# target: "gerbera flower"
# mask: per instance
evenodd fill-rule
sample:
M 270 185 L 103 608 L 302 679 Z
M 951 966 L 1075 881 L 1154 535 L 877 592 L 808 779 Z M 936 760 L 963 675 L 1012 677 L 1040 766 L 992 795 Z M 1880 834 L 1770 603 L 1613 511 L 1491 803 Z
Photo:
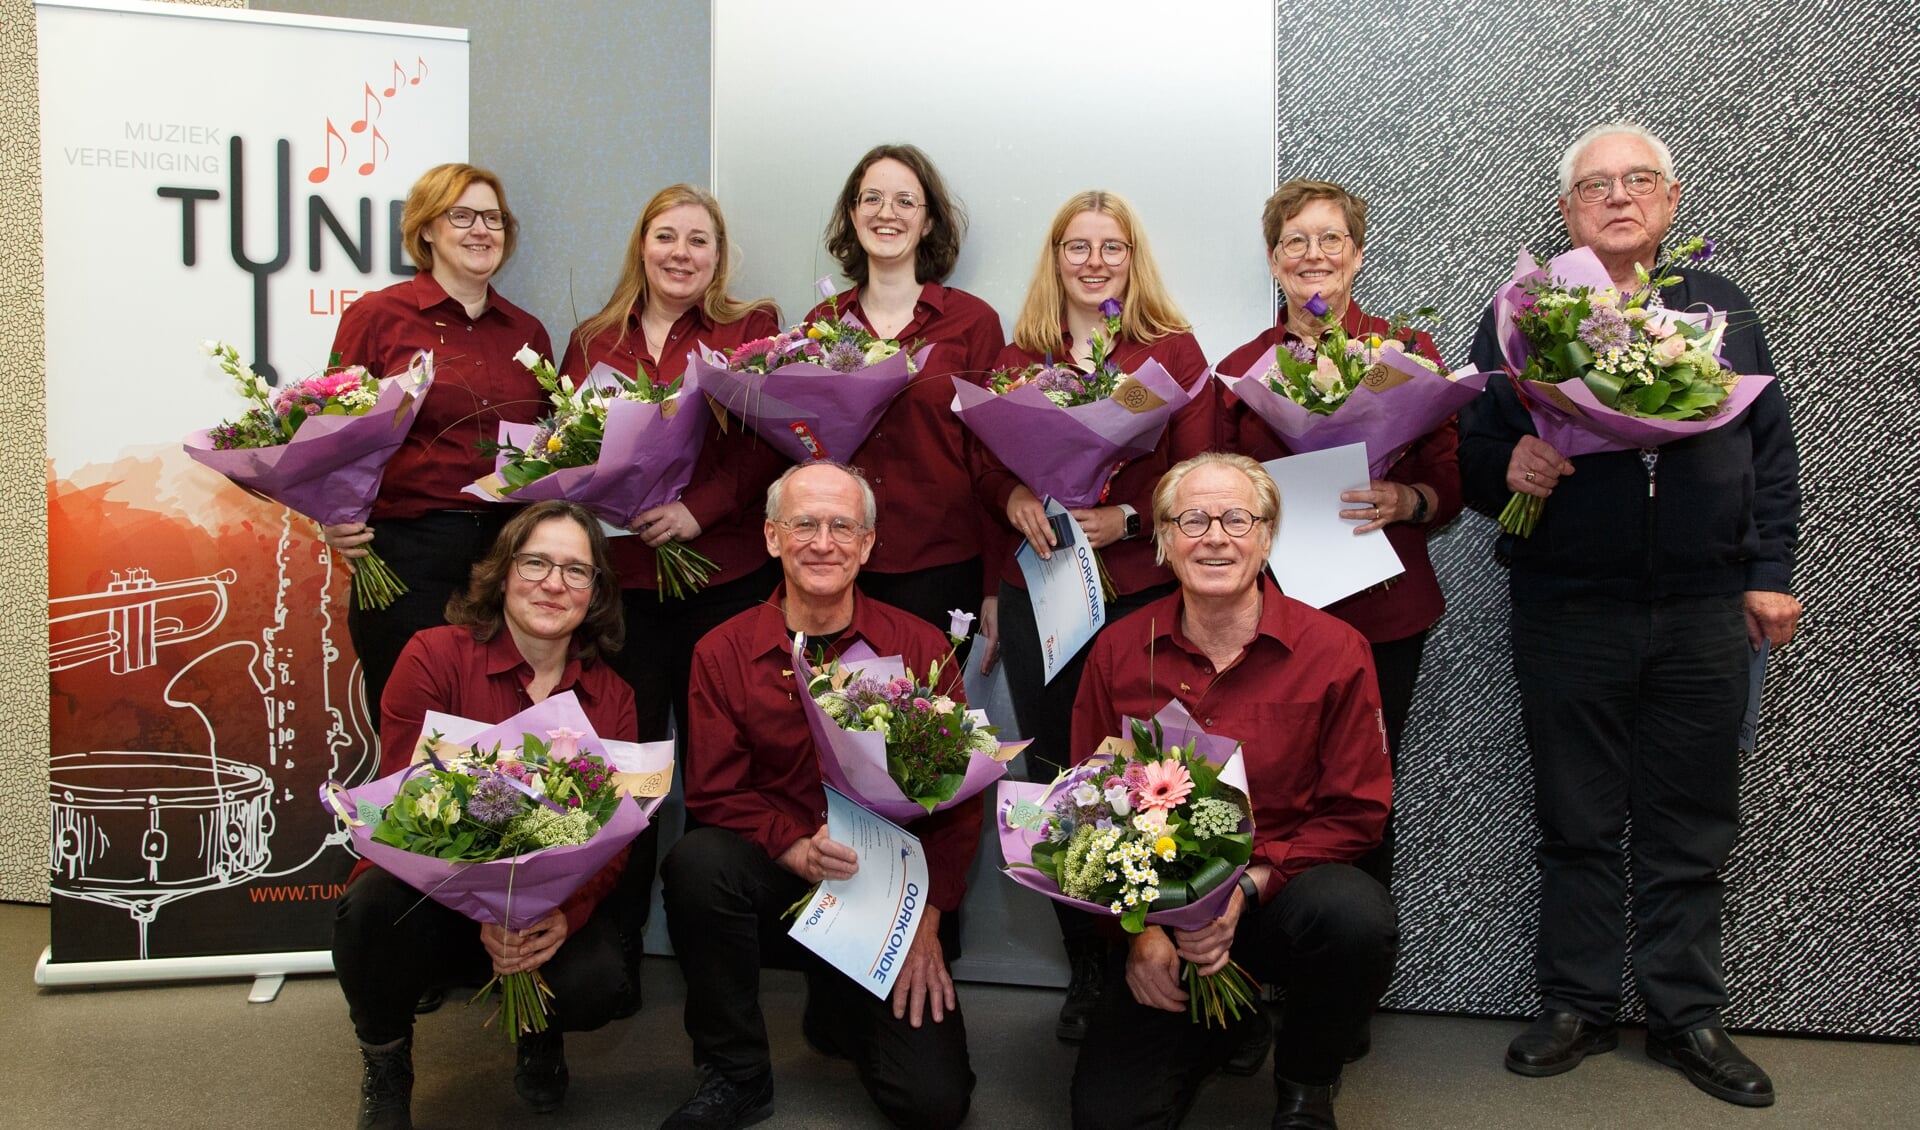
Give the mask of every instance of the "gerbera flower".
M 1186 768 L 1177 761 L 1167 760 L 1146 764 L 1144 772 L 1145 781 L 1138 791 L 1137 800 L 1140 807 L 1161 810 L 1170 809 L 1186 798 L 1192 789 L 1192 780 Z

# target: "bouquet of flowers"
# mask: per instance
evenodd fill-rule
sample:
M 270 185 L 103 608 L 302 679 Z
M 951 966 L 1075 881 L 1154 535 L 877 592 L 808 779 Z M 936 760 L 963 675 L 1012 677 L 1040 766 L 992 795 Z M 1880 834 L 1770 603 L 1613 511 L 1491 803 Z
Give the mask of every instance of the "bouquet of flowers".
M 823 780 L 868 810 L 900 824 L 968 800 L 1006 772 L 1006 763 L 1029 743 L 1000 743 L 982 711 L 964 709 L 949 694 L 960 673 L 947 666 L 953 655 L 933 663 L 922 677 L 910 672 L 900 656 L 879 658 L 863 644 L 856 644 L 840 657 L 810 668 L 795 641 L 794 669 L 821 762 Z M 954 612 L 956 646 L 972 616 Z
M 1217 377 L 1296 453 L 1324 450 L 1362 441 L 1368 447 L 1370 474 L 1379 479 L 1416 440 L 1448 419 L 1483 389 L 1488 375 L 1471 368 L 1448 373 L 1408 347 L 1413 333 L 1403 316 L 1395 316 L 1386 335 L 1350 336 L 1335 320 L 1327 303 L 1316 293 L 1304 308 L 1326 324 L 1316 344 L 1290 342 L 1273 350 L 1271 359 L 1238 377 L 1216 372 Z M 1431 307 L 1416 312 L 1415 317 L 1433 318 Z
M 554 411 L 536 424 L 500 423 L 498 440 L 481 444 L 496 460 L 496 471 L 466 488 L 467 492 L 492 501 L 570 500 L 588 506 L 612 524 L 624 528 L 641 512 L 677 498 L 687 485 L 704 438 L 703 413 L 686 407 L 696 402 L 697 377 L 689 388 L 686 377 L 666 385 L 629 379 L 610 366 L 597 364 L 579 388 L 528 347 L 514 357 L 531 371 L 548 395 Z M 716 569 L 712 561 L 683 543 L 668 541 L 656 551 L 659 596 L 683 598 L 704 585 Z
M 322 373 L 275 390 L 243 363 L 232 344 L 206 340 L 199 348 L 232 378 L 239 393 L 252 403 L 243 416 L 185 438 L 186 454 L 237 484 L 327 526 L 366 520 L 388 460 L 403 442 L 416 417 L 415 406 L 432 384 L 432 354 L 418 353 L 403 376 L 377 380 L 364 367 L 332 365 Z M 353 587 L 359 608 L 385 608 L 408 589 L 371 548 L 354 571 Z
M 419 760 L 407 769 L 351 790 L 328 781 L 320 795 L 347 826 L 352 844 L 361 855 L 442 904 L 470 918 L 514 929 L 524 929 L 555 910 L 645 829 L 671 778 L 671 742 L 649 747 L 603 741 L 594 734 L 571 691 L 539 703 L 511 719 L 453 744 L 434 731 L 422 737 Z M 551 990 L 538 970 L 494 978 L 473 999 L 484 999 L 498 984 L 502 1000 L 495 1014 L 509 1039 L 546 1029 Z M 471 730 L 470 721 L 429 718 Z M 627 803 L 628 793 L 653 797 L 642 803 Z M 649 770 L 642 780 L 621 771 Z
M 1606 451 L 1656 448 L 1667 441 L 1714 429 L 1738 417 L 1773 377 L 1732 373 L 1718 358 L 1727 323 L 1725 311 L 1669 311 L 1660 302 L 1659 289 L 1681 281 L 1669 272 L 1681 262 L 1702 263 L 1712 254 L 1712 242 L 1698 237 L 1676 246 L 1649 271 L 1637 265 L 1638 286 L 1622 294 L 1591 249 L 1580 248 L 1552 259 L 1544 270 L 1522 249 L 1512 279 L 1495 296 L 1496 329 L 1506 369 L 1541 438 L 1567 457 Z M 1500 516 L 1501 528 L 1525 538 L 1533 532 L 1546 500 L 1516 491 Z
M 758 435 L 795 462 L 849 458 L 866 439 L 890 403 L 924 366 L 931 345 L 910 353 L 893 340 L 877 338 L 849 314 L 789 329 L 775 337 L 748 342 L 725 355 L 704 348 L 693 358 L 689 372 L 698 375 L 701 389 L 719 406 L 740 417 Z
M 1176 699 L 1150 723 L 1127 719 L 1131 742 L 1111 737 L 1099 753 L 1047 784 L 1001 783 L 999 834 L 1010 878 L 1056 900 L 1091 912 L 1116 916 L 1125 930 L 1137 934 L 1150 924 L 1189 930 L 1220 916 L 1251 856 L 1253 825 L 1239 743 L 1198 730 Z M 1257 987 L 1242 968 L 1231 962 L 1216 974 L 1203 977 L 1191 963 L 1184 968 L 1193 1022 L 1225 1025 L 1253 1003 Z M 1168 741 L 1169 731 L 1185 741 Z

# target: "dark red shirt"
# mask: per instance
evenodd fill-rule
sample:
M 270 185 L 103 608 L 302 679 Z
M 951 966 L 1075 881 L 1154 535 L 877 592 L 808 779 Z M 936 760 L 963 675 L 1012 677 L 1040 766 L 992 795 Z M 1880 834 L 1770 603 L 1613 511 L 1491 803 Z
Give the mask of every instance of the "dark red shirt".
M 1428 534 L 1458 516 L 1463 504 L 1457 455 L 1458 429 L 1452 418 L 1422 437 L 1387 470 L 1386 480 L 1407 484 L 1424 483 L 1434 490 L 1437 500 L 1423 524 L 1397 522 L 1385 527 L 1385 534 L 1406 569 L 1403 575 L 1329 605 L 1325 611 L 1353 625 L 1371 642 L 1381 643 L 1410 637 L 1434 625 L 1446 606 L 1428 551 Z M 1264 462 L 1293 454 L 1267 424 L 1237 397 L 1223 392 L 1222 447 Z M 1285 329 L 1287 313 L 1283 306 L 1275 326 L 1228 355 L 1216 368 L 1224 375 L 1239 377 L 1259 362 L 1268 350 L 1296 338 Z M 1350 301 L 1341 326 L 1351 336 L 1389 332 L 1389 321 L 1368 315 Z M 1437 364 L 1443 363 L 1431 339 L 1425 333 L 1416 333 L 1411 348 Z
M 988 304 L 967 292 L 930 283 L 924 286 L 910 321 L 896 337 L 902 346 L 933 345 L 925 365 L 887 409 L 864 444 L 846 460 L 864 471 L 877 499 L 879 519 L 876 544 L 865 568 L 870 572 L 905 573 L 979 558 L 987 519 L 974 498 L 963 449 L 963 427 L 951 409 L 953 374 L 982 385 L 1005 340 L 997 314 Z M 808 312 L 808 322 L 849 311 L 871 327 L 855 286 Z
M 1256 636 L 1236 662 L 1220 673 L 1181 630 L 1182 594 L 1174 593 L 1111 625 L 1093 642 L 1074 708 L 1072 742 L 1074 763 L 1085 761 L 1105 738 L 1118 734 L 1122 717 L 1148 719 L 1176 697 L 1205 731 L 1241 741 L 1254 814 L 1255 860 L 1270 864 L 1279 882 L 1267 884 L 1262 894 L 1270 898 L 1280 885 L 1318 863 L 1355 861 L 1379 843 L 1391 802 L 1391 781 L 1380 703 L 1369 647 L 1353 628 L 1280 593 L 1269 577 L 1261 575 L 1263 606 Z
M 522 347 L 528 347 L 551 360 L 552 342 L 541 322 L 488 289 L 488 308 L 475 320 L 424 271 L 410 279 L 358 298 L 343 314 L 332 347 L 344 364 L 362 364 L 380 378 L 402 374 L 417 351 L 432 351 L 436 380 L 405 440 L 388 463 L 369 521 L 417 517 L 437 509 L 478 510 L 491 504 L 460 491 L 494 470 L 494 458 L 480 453 L 477 442 L 497 439 L 497 422 L 532 423 L 547 413 L 548 401 L 531 372 L 513 358 Z
M 534 704 L 526 689 L 534 674 L 505 627 L 488 642 L 476 641 L 468 626 L 445 625 L 416 632 L 399 656 L 382 697 L 381 777 L 400 771 L 410 764 L 426 712 L 435 711 L 491 724 L 504 721 Z M 550 694 L 573 691 L 596 734 L 605 740 L 638 741 L 635 702 L 631 687 L 602 662 L 571 659 Z M 595 906 L 615 885 L 628 857 L 624 850 L 561 905 L 572 933 L 584 927 Z M 356 868 L 355 875 L 372 864 L 362 861 Z
M 775 859 L 796 841 L 811 836 L 825 820 L 825 800 L 817 753 L 793 673 L 792 634 L 785 627 L 783 584 L 767 603 L 748 609 L 708 633 L 695 647 L 689 697 L 689 729 L 684 798 L 688 813 L 702 822 L 732 830 Z M 910 823 L 907 828 L 920 838 L 927 852 L 931 903 L 946 913 L 957 909 L 966 889 L 966 876 L 978 843 L 983 805 L 980 796 Z M 856 641 L 865 641 L 879 657 L 902 655 L 909 669 L 922 674 L 952 650 L 946 635 L 919 618 L 856 592 L 853 621 L 827 651 L 836 658 Z M 964 703 L 964 689 L 957 681 L 944 691 Z
M 1129 462 L 1110 479 L 1106 505 L 1132 505 L 1141 519 L 1141 534 L 1137 538 L 1118 541 L 1098 551 L 1118 594 L 1130 594 L 1173 580 L 1166 567 L 1156 564 L 1153 543 L 1153 493 L 1161 477 L 1171 466 L 1214 447 L 1219 403 L 1217 387 L 1194 335 L 1182 332 L 1145 344 L 1123 337 L 1116 342 L 1111 357 L 1123 372 L 1132 372 L 1152 358 L 1194 396 L 1173 416 L 1152 453 Z M 1020 481 L 977 439 L 974 444 L 977 492 L 994 521 L 995 554 L 1001 580 L 1023 589 L 1027 585 L 1014 557 L 1023 540 L 1006 521 L 1006 504 Z M 1047 359 L 1009 343 L 1000 354 L 994 368 L 1022 368 Z M 1071 359 L 1074 341 L 1063 328 L 1061 350 L 1054 355 L 1059 362 Z
M 789 463 L 777 450 L 762 442 L 737 419 L 730 418 L 724 431 L 717 416 L 710 423 L 689 484 L 680 499 L 701 526 L 702 534 L 687 544 L 719 566 L 709 584 L 717 585 L 746 576 L 768 560 L 762 532 L 766 489 Z M 638 310 L 629 313 L 624 340 L 616 341 L 616 332 L 603 332 L 584 350 L 576 327 L 559 371 L 580 381 L 598 364 L 606 363 L 630 379 L 642 372 L 656 385 L 666 385 L 685 374 L 691 353 L 700 345 L 722 352 L 780 331 L 776 311 L 757 307 L 737 322 L 718 324 L 698 304 L 684 312 L 669 331 L 661 359 L 650 357 Z M 610 538 L 611 556 L 624 588 L 657 589 L 656 554 L 639 536 Z M 712 415 L 710 400 L 693 406 Z

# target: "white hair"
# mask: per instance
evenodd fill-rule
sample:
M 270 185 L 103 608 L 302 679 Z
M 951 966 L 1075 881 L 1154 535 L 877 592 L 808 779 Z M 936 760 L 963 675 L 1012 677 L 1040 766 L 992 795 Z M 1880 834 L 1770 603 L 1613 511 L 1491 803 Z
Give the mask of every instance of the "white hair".
M 765 515 L 768 521 L 781 521 L 785 487 L 788 479 L 803 469 L 820 466 L 831 467 L 845 473 L 857 483 L 861 495 L 865 525 L 870 529 L 875 527 L 877 520 L 877 505 L 874 493 L 864 474 L 859 468 L 829 460 L 815 460 L 790 466 L 768 488 Z
M 1671 184 L 1676 182 L 1674 165 L 1670 150 L 1666 143 L 1643 126 L 1627 120 L 1615 120 L 1590 127 L 1576 138 L 1562 154 L 1558 167 L 1558 185 L 1560 197 L 1564 199 L 1572 193 L 1574 167 L 1580 156 L 1591 144 L 1603 137 L 1615 135 L 1632 136 L 1647 144 L 1654 154 L 1660 171 Z

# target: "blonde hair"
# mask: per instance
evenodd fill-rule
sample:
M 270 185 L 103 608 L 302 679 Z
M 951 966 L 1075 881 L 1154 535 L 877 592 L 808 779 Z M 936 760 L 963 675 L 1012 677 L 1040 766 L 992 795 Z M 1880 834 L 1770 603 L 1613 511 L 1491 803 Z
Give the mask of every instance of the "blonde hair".
M 455 204 L 472 184 L 485 183 L 495 192 L 504 221 L 501 266 L 511 258 L 517 243 L 518 221 L 509 208 L 503 183 L 494 172 L 464 163 L 446 163 L 428 170 L 412 186 L 403 207 L 401 222 L 402 243 L 409 257 L 421 272 L 431 272 L 433 264 L 432 245 L 424 238 L 428 226 Z
M 1071 197 L 1055 214 L 1013 333 L 1013 344 L 1031 353 L 1050 354 L 1059 351 L 1061 326 L 1066 310 L 1066 291 L 1060 276 L 1057 248 L 1069 223 L 1081 213 L 1094 212 L 1111 216 L 1119 224 L 1124 242 L 1131 244 L 1129 282 L 1122 302 L 1121 333 L 1143 345 L 1176 333 L 1188 332 L 1191 327 L 1169 295 L 1152 256 L 1144 230 L 1130 204 L 1113 192 L 1089 190 Z
M 744 302 L 728 294 L 730 251 L 724 218 L 715 197 L 701 189 L 683 182 L 659 190 L 644 206 L 628 241 L 621 275 L 607 304 L 597 313 L 581 323 L 574 332 L 584 352 L 600 334 L 617 330 L 616 344 L 625 342 L 630 312 L 644 308 L 649 296 L 644 260 L 646 234 L 656 219 L 670 209 L 689 204 L 701 206 L 710 216 L 715 244 L 715 264 L 713 276 L 701 298 L 700 306 L 715 323 L 726 324 L 736 322 L 758 308 L 772 310 L 777 318 L 779 312 L 770 298 Z
M 1262 556 L 1270 548 L 1280 514 L 1281 502 L 1278 488 L 1271 476 L 1260 463 L 1243 454 L 1209 451 L 1185 460 L 1166 471 L 1156 486 L 1153 498 L 1156 564 L 1166 565 L 1167 544 L 1177 531 L 1174 508 L 1176 494 L 1185 476 L 1204 466 L 1225 466 L 1241 472 L 1249 479 L 1255 496 L 1255 517 L 1267 519 L 1255 526 L 1263 531 Z

